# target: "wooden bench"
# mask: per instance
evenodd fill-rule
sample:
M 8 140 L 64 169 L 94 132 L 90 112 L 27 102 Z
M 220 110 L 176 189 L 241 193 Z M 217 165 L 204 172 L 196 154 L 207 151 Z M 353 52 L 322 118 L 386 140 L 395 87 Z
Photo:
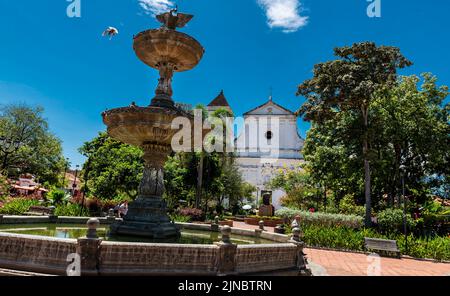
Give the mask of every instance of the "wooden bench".
M 389 240 L 370 238 L 365 238 L 365 246 L 366 250 L 371 251 L 377 251 L 381 253 L 382 255 L 391 256 L 393 253 L 397 259 L 401 257 L 401 253 L 397 245 L 397 241 L 393 240 Z
M 54 213 L 54 208 L 50 208 L 39 206 L 33 206 L 29 208 L 28 212 L 27 212 L 23 215 L 30 216 L 49 216 Z

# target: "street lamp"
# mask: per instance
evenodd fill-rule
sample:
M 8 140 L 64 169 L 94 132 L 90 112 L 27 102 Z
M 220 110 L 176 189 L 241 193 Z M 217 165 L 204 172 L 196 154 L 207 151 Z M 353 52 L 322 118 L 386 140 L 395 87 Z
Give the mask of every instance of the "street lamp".
M 77 188 L 76 181 L 77 183 L 77 178 L 79 167 L 79 165 L 76 165 L 76 169 L 75 174 L 74 182 L 72 186 L 72 196 L 74 196 L 75 190 L 76 186 Z
M 402 187 L 403 205 L 404 203 L 403 210 L 403 218 L 405 241 L 405 248 L 406 254 L 408 251 L 408 237 L 407 218 L 407 199 L 405 193 L 405 181 L 406 167 L 405 165 L 401 165 L 400 167 L 401 177 Z

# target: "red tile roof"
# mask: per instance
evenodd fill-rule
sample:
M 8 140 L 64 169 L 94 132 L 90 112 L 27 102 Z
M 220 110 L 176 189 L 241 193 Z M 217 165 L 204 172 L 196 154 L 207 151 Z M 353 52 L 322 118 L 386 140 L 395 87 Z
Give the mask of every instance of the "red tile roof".
M 224 91 L 222 90 L 218 96 L 207 106 L 212 107 L 230 107 L 230 106 L 225 96 L 224 95 Z

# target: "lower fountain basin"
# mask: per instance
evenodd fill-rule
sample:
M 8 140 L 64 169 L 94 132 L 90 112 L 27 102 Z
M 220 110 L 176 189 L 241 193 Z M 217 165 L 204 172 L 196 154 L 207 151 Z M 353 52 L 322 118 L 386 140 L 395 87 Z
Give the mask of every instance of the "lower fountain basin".
M 109 225 L 102 225 L 96 230 L 99 236 L 103 241 L 120 242 L 160 243 L 177 244 L 199 244 L 210 245 L 220 241 L 222 236 L 217 232 L 185 229 L 181 231 L 181 237 L 166 239 L 155 239 L 127 236 L 109 235 Z M 87 231 L 86 225 L 70 224 L 45 224 L 25 225 L 21 224 L 19 225 L 0 225 L 0 232 L 7 233 L 57 238 L 66 239 L 76 239 L 85 235 Z M 255 237 L 233 234 L 231 238 L 232 243 L 240 245 L 261 244 L 273 244 L 275 241 Z
M 218 228 L 203 224 L 177 223 L 177 227 L 181 229 L 182 236 L 176 241 L 155 242 L 150 239 L 138 238 L 108 237 L 107 233 L 109 226 L 115 219 L 99 218 L 100 223 L 97 234 L 104 238 L 96 239 L 83 237 L 86 233 L 86 222 L 89 218 L 63 217 L 32 217 L 0 216 L 0 268 L 53 275 L 68 275 L 76 265 L 74 260 L 80 260 L 81 275 L 121 276 L 158 276 L 162 275 L 175 276 L 258 275 L 306 275 L 301 261 L 303 245 L 292 241 L 285 235 L 235 228 L 230 229 L 232 244 L 220 242 L 221 234 L 212 230 Z

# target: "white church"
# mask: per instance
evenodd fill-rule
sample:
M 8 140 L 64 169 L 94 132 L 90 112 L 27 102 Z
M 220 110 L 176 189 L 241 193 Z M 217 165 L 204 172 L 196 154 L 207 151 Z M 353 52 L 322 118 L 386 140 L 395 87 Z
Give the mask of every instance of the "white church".
M 273 178 L 280 169 L 297 169 L 304 160 L 301 151 L 304 145 L 304 139 L 299 135 L 297 123 L 297 117 L 293 112 L 274 102 L 271 96 L 267 102 L 243 114 L 243 122 L 240 134 L 235 141 L 235 146 L 237 157 L 236 161 L 243 175 L 245 181 L 255 186 L 258 190 L 255 194 L 257 202 L 263 194 L 269 193 L 272 197 L 272 203 L 277 210 L 281 207 L 280 200 L 286 193 L 281 190 L 271 191 L 267 189 L 265 185 Z M 220 108 L 225 108 L 232 112 L 232 110 L 222 90 L 222 92 L 207 106 L 208 111 L 212 112 Z

